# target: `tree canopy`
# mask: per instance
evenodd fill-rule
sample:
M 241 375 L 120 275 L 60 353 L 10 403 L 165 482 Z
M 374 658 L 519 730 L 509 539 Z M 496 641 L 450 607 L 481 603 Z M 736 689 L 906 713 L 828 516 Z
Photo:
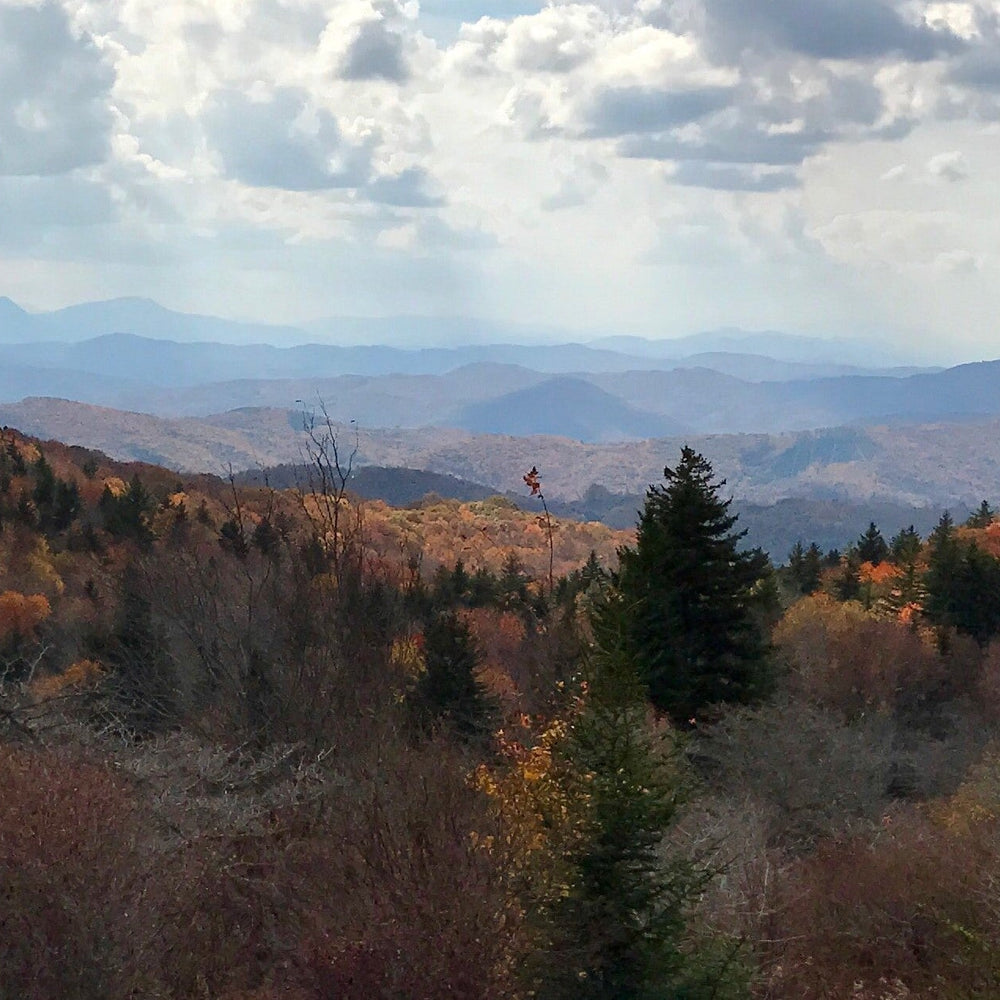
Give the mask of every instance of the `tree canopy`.
M 650 485 L 639 521 L 636 546 L 621 549 L 617 584 L 628 610 L 630 646 L 654 705 L 683 725 L 714 703 L 751 701 L 763 692 L 768 682 L 768 643 L 755 613 L 756 593 L 769 568 L 764 554 L 739 550 L 740 533 L 733 530 L 738 516 L 730 512 L 731 500 L 719 496 L 726 480 L 716 481 L 709 461 L 689 447 L 684 447 L 677 467 L 664 469 L 665 485 Z

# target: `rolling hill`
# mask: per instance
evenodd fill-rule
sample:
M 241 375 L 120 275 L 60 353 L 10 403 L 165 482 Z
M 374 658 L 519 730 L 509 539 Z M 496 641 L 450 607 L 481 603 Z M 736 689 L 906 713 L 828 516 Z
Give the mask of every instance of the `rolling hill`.
M 449 428 L 358 429 L 359 464 L 418 468 L 476 482 L 500 493 L 524 491 L 520 476 L 534 464 L 542 471 L 546 495 L 567 502 L 582 498 L 594 483 L 618 494 L 641 494 L 675 459 L 683 442 L 706 454 L 738 500 L 763 505 L 791 497 L 848 502 L 884 501 L 914 506 L 977 505 L 982 498 L 997 500 L 1000 486 L 1000 419 L 979 422 L 883 425 L 776 434 L 694 435 L 607 444 L 587 443 L 551 436 L 477 435 Z M 115 458 L 151 461 L 181 470 L 213 472 L 301 462 L 306 456 L 301 410 L 245 408 L 202 418 L 168 419 L 52 399 L 37 398 L 0 406 L 0 422 L 34 435 L 100 449 Z M 353 426 L 334 424 L 341 436 L 355 433 Z

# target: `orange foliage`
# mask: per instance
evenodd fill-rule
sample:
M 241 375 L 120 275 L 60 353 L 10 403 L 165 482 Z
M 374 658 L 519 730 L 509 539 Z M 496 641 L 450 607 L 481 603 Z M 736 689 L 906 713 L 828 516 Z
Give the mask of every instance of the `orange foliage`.
M 37 679 L 32 685 L 32 693 L 38 700 L 45 700 L 76 689 L 82 688 L 96 682 L 102 675 L 103 669 L 100 663 L 87 659 L 83 659 L 72 663 L 63 673 Z
M 1000 522 L 994 521 L 982 531 L 979 540 L 980 547 L 987 553 L 996 558 L 1000 558 Z
M 0 594 L 0 638 L 12 635 L 23 637 L 30 636 L 37 627 L 50 616 L 51 608 L 46 597 L 40 594 L 27 596 L 15 591 L 6 591 Z
M 790 684 L 808 697 L 851 717 L 869 708 L 890 712 L 900 705 L 935 696 L 947 678 L 956 687 L 970 681 L 955 664 L 946 664 L 926 638 L 895 621 L 880 620 L 856 602 L 839 603 L 825 595 L 814 595 L 795 602 L 775 629 L 774 640 L 791 667 Z
M 901 571 L 890 563 L 884 561 L 875 566 L 870 562 L 863 562 L 859 568 L 859 578 L 861 582 L 879 586 L 883 585 L 901 575 Z
M 526 629 L 520 618 L 512 613 L 486 608 L 470 610 L 464 616 L 483 656 L 478 678 L 510 711 L 516 707 L 519 693 L 509 669 L 510 664 L 515 663 L 522 653 L 522 646 L 526 637 Z

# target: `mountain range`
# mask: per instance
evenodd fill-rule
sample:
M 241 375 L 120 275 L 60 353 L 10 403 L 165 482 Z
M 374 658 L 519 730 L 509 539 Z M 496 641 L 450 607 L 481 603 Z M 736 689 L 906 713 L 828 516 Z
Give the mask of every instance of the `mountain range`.
M 447 426 L 471 431 L 520 435 L 546 433 L 594 442 L 701 433 L 780 432 L 854 423 L 959 420 L 1000 415 L 1000 362 L 978 362 L 941 370 L 894 369 L 889 372 L 753 380 L 697 364 L 657 369 L 606 368 L 599 352 L 589 359 L 598 370 L 573 370 L 571 365 L 590 349 L 579 345 L 533 347 L 517 345 L 409 352 L 388 348 L 341 348 L 323 344 L 284 349 L 267 346 L 235 347 L 214 343 L 186 344 L 118 334 L 72 344 L 31 344 L 0 346 L 0 401 L 11 402 L 30 396 L 50 396 L 163 416 L 204 416 L 240 407 L 325 408 L 335 419 L 371 427 Z M 529 356 L 533 350 L 556 366 L 556 354 L 563 351 L 568 369 L 558 374 L 495 360 L 467 361 L 468 357 Z M 789 362 L 781 362 L 785 375 L 798 374 Z M 721 356 L 730 370 L 738 369 L 731 356 Z M 769 362 L 757 355 L 758 368 Z
M 976 506 L 981 499 L 1000 500 L 1000 418 L 976 422 L 845 427 L 777 434 L 692 435 L 610 443 L 585 443 L 561 437 L 474 434 L 450 428 L 372 429 L 333 423 L 337 436 L 359 443 L 358 465 L 408 467 L 454 476 L 502 493 L 523 491 L 522 474 L 534 464 L 541 470 L 547 497 L 568 502 L 582 500 L 594 485 L 618 495 L 641 494 L 649 484 L 660 481 L 664 467 L 675 462 L 682 444 L 688 443 L 707 456 L 732 493 L 742 502 L 765 505 L 789 498 L 866 503 L 882 501 L 915 507 Z M 115 458 L 152 462 L 183 471 L 221 473 L 304 461 L 308 453 L 302 411 L 271 408 L 240 409 L 201 418 L 164 418 L 44 398 L 0 405 L 0 422 L 38 437 L 99 449 Z
M 0 344 L 39 342 L 77 342 L 119 332 L 150 339 L 243 346 L 248 345 L 295 346 L 312 345 L 389 348 L 414 352 L 429 349 L 468 349 L 506 347 L 586 348 L 608 361 L 613 356 L 630 356 L 635 363 L 673 361 L 706 353 L 745 353 L 765 356 L 789 363 L 866 369 L 929 364 L 912 350 L 902 352 L 886 345 L 853 338 L 817 338 L 776 331 L 749 332 L 736 329 L 707 331 L 678 338 L 647 338 L 626 335 L 586 336 L 565 330 L 460 317 L 439 317 L 404 315 L 383 317 L 335 317 L 291 325 L 268 324 L 177 312 L 148 299 L 134 297 L 82 303 L 47 312 L 29 312 L 8 298 L 0 296 Z M 566 350 L 554 354 L 555 363 L 566 364 Z M 519 357 L 501 358 L 492 356 L 488 359 L 523 363 Z M 456 365 L 484 358 L 473 356 L 457 361 Z

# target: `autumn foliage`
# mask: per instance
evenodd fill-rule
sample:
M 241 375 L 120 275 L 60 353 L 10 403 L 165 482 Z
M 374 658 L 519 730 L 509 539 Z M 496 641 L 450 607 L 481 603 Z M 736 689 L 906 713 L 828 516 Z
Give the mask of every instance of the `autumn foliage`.
M 711 644 L 690 636 L 709 696 L 675 726 L 653 709 L 635 664 L 599 612 L 621 590 L 617 552 L 637 535 L 563 520 L 495 498 L 468 504 L 431 498 L 411 508 L 255 488 L 133 464 L 4 431 L 0 439 L 0 998 L 150 997 L 234 1000 L 506 1000 L 653 997 L 692 1000 L 943 1000 L 1000 995 L 1000 595 L 989 585 L 1000 568 L 1000 530 L 987 508 L 964 526 L 944 521 L 927 541 L 906 529 L 887 543 L 874 525 L 847 551 L 827 555 L 802 543 L 791 566 L 772 572 L 760 555 L 744 592 L 773 676 L 749 698 L 732 696 Z M 710 603 L 719 579 L 698 563 L 699 593 Z M 538 504 L 542 478 L 534 468 L 524 483 Z

